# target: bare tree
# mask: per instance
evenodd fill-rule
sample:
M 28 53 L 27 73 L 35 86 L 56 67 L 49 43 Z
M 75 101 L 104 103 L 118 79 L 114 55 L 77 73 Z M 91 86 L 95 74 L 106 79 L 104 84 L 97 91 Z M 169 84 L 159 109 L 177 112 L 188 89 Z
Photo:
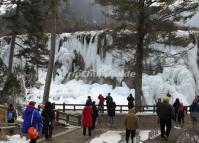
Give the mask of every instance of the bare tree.
M 56 45 L 56 23 L 57 7 L 57 0 L 51 0 L 51 6 L 52 4 L 51 13 L 51 20 L 52 18 L 51 25 L 51 45 L 50 56 L 48 65 L 48 69 L 46 78 L 44 91 L 43 98 L 43 103 L 46 103 L 49 99 L 50 86 L 51 84 L 52 76 L 54 64 L 55 51 Z

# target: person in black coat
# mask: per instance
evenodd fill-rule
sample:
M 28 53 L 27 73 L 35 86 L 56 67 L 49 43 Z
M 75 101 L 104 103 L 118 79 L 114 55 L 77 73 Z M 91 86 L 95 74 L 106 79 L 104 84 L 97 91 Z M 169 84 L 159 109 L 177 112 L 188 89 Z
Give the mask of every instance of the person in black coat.
M 52 102 L 46 102 L 45 106 L 42 112 L 43 122 L 43 132 L 45 136 L 45 138 L 48 142 L 48 140 L 52 140 L 52 139 L 53 123 L 55 119 L 55 116 L 52 104 L 50 103 Z
M 175 103 L 174 101 L 173 107 L 175 112 L 173 113 L 175 113 L 174 116 L 175 114 L 174 118 L 175 122 L 177 122 L 178 116 L 178 110 L 179 112 L 178 107 L 180 105 L 180 101 L 179 98 L 176 98 Z
M 161 98 L 158 98 L 158 100 L 156 104 L 156 112 L 157 114 L 157 109 L 158 109 L 161 103 Z
M 169 104 L 169 97 L 165 96 L 163 98 L 163 102 L 159 104 L 159 106 L 157 108 L 157 114 L 160 120 L 161 136 L 162 139 L 168 140 L 169 135 L 170 133 L 172 120 L 174 117 L 174 111 L 172 105 Z M 165 129 L 165 125 L 166 127 L 166 132 Z
M 93 113 L 92 117 L 93 123 L 92 129 L 96 128 L 95 127 L 96 119 L 97 119 L 99 110 L 98 109 L 95 104 L 95 101 L 93 101 L 92 104 Z
M 106 101 L 107 109 L 108 111 L 109 105 L 109 103 L 112 101 L 110 100 L 114 100 L 113 99 L 110 94 L 109 92 L 105 99 Z
M 87 101 L 86 99 L 86 103 L 87 103 L 91 106 L 92 105 L 92 101 L 91 96 L 88 96 Z
M 128 109 L 130 109 L 134 107 L 134 98 L 131 93 L 127 98 L 128 104 Z
M 109 121 L 110 127 L 113 127 L 114 126 L 114 122 L 115 118 L 114 120 L 115 116 L 115 113 L 116 105 L 112 98 L 110 100 L 108 111 Z

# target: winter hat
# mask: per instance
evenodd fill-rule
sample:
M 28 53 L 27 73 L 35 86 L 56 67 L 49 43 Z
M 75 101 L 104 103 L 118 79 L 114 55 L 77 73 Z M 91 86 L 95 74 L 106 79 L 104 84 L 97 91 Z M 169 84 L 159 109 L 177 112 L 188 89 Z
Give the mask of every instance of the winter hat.
M 168 92 L 167 95 L 168 97 L 172 97 L 171 96 Z
M 164 101 L 162 102 L 169 102 L 169 99 L 171 99 L 167 96 L 163 96 L 162 100 Z
M 37 102 L 31 101 L 29 103 L 30 106 L 34 106 L 36 103 Z

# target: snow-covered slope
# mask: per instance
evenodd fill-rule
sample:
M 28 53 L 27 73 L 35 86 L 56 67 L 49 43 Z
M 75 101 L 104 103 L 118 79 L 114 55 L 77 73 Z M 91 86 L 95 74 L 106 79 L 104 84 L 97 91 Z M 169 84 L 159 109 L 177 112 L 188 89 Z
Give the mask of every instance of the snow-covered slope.
M 104 39 L 99 39 L 99 34 L 104 31 L 92 31 L 90 32 L 86 32 L 66 33 L 58 35 L 56 47 L 55 69 L 54 75 L 56 75 L 51 85 L 50 98 L 51 101 L 59 103 L 85 103 L 86 97 L 90 95 L 93 99 L 97 101 L 97 97 L 101 92 L 105 97 L 109 91 L 110 92 L 117 104 L 127 104 L 126 98 L 130 92 L 134 95 L 134 89 L 129 89 L 123 80 L 124 72 L 124 65 L 120 64 L 124 61 L 115 56 L 115 51 L 110 51 L 99 49 L 99 42 L 102 46 L 104 44 L 111 45 L 113 41 L 112 37 L 110 35 L 106 35 Z M 185 105 L 189 105 L 198 92 L 199 86 L 199 80 L 198 59 L 197 55 L 198 51 L 198 46 L 191 43 L 186 47 L 169 46 L 158 44 L 154 44 L 149 47 L 160 50 L 170 55 L 165 59 L 163 72 L 156 75 L 143 74 L 143 92 L 144 98 L 143 102 L 147 104 L 154 104 L 157 98 L 168 93 L 172 94 L 171 103 L 177 97 L 181 99 Z M 41 102 L 42 98 L 46 73 L 47 69 L 39 69 L 39 81 L 43 84 L 39 89 L 37 88 L 28 89 L 29 96 L 27 100 L 33 99 Z M 8 60 L 10 43 L 8 43 L 1 37 L 0 51 L 1 57 L 6 64 L 8 64 Z M 18 66 L 23 68 L 26 60 L 24 58 L 18 59 L 17 57 L 14 61 L 14 67 Z M 89 73 L 95 73 L 92 79 L 85 74 L 81 78 L 76 74 L 79 73 L 84 73 L 85 71 Z M 188 32 L 178 31 L 176 36 L 185 36 L 189 35 Z M 108 82 L 107 78 L 113 81 L 116 79 L 117 85 L 116 87 Z M 146 64 L 148 61 L 155 63 L 153 55 L 151 58 L 146 60 Z M 18 37 L 17 43 L 23 46 L 22 40 Z M 19 51 L 21 47 L 17 45 L 15 52 Z M 69 78 L 69 75 L 75 73 L 75 77 Z M 171 55 L 178 55 L 177 58 Z M 125 52 L 123 52 L 123 56 L 125 56 Z M 179 53 L 185 53 L 183 54 L 178 54 Z M 100 82 L 103 78 L 104 80 Z

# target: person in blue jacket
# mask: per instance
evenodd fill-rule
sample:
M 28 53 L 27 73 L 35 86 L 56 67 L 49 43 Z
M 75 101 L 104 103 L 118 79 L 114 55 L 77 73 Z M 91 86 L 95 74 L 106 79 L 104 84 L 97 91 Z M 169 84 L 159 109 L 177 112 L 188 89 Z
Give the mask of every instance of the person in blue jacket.
M 42 130 L 42 117 L 38 111 L 35 107 L 35 104 L 37 104 L 33 101 L 31 101 L 27 106 L 26 110 L 25 108 L 23 119 L 24 119 L 22 129 L 22 133 L 26 134 L 28 133 L 28 129 L 31 127 L 32 127 L 36 128 L 38 132 Z M 38 139 L 31 139 L 29 143 L 36 143 L 36 140 Z
M 197 96 L 193 101 L 191 107 L 190 112 L 191 110 L 191 116 L 193 123 L 199 122 L 199 96 Z

